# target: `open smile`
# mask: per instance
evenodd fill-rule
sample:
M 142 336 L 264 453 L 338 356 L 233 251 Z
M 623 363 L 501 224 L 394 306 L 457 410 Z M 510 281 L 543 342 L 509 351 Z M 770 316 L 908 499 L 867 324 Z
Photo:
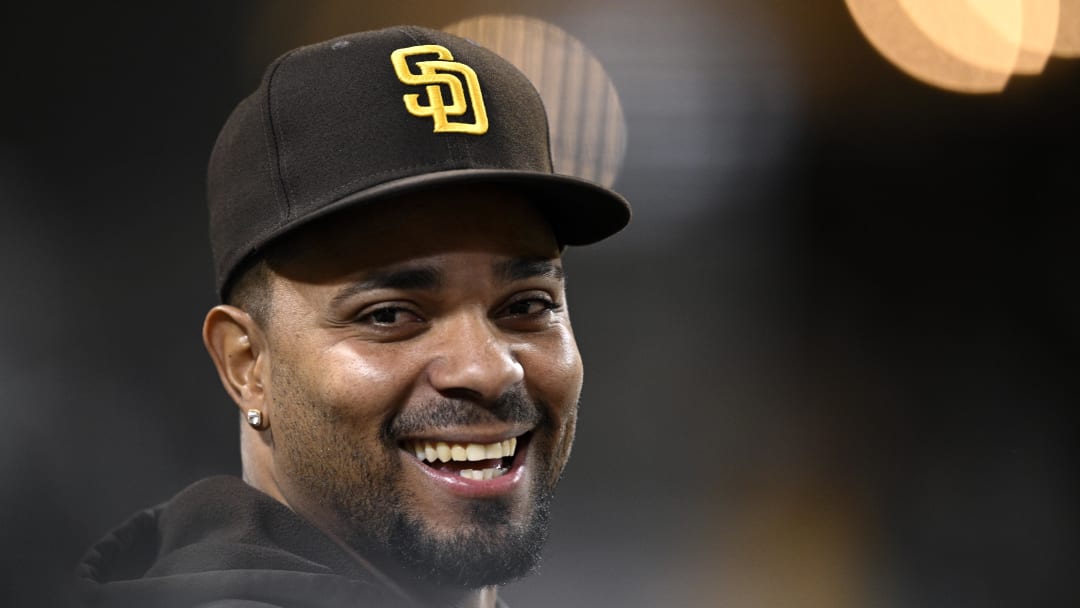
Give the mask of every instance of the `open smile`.
M 485 443 L 458 441 L 446 439 L 416 439 L 403 441 L 401 446 L 428 476 L 467 494 L 479 494 L 498 493 L 511 489 L 521 478 L 524 471 L 524 456 L 530 436 L 526 434 Z
M 418 460 L 433 468 L 445 471 L 454 471 L 463 478 L 478 480 L 491 479 L 501 476 L 507 472 L 512 464 L 517 445 L 517 438 L 513 437 L 492 443 L 452 443 L 445 441 L 419 440 L 406 442 L 406 450 L 413 452 Z

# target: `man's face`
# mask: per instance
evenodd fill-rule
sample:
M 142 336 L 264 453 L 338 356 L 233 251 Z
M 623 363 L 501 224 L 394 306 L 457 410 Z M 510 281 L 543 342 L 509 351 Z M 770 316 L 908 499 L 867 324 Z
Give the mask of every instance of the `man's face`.
M 412 197 L 345 214 L 302 234 L 293 255 L 273 268 L 265 388 L 270 411 L 274 480 L 290 507 L 339 535 L 363 553 L 378 555 L 424 581 L 475 588 L 521 576 L 533 566 L 545 536 L 549 496 L 570 455 L 583 370 L 569 321 L 558 247 L 548 226 L 531 206 L 511 195 L 483 188 Z

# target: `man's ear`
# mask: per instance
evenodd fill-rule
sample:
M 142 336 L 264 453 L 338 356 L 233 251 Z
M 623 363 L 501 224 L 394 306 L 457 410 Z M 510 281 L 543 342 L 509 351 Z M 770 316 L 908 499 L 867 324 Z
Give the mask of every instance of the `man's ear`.
M 244 311 L 234 306 L 217 305 L 209 311 L 204 321 L 203 332 L 204 343 L 216 367 L 224 388 L 243 412 L 253 408 L 260 409 L 264 415 L 268 415 L 263 383 L 267 360 L 264 337 L 257 323 Z

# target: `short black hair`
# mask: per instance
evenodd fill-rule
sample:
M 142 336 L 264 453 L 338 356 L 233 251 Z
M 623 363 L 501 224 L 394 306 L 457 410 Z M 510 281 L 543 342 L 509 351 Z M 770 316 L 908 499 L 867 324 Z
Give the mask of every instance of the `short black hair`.
M 234 277 L 226 288 L 223 299 L 224 303 L 239 308 L 249 314 L 261 328 L 266 328 L 269 321 L 271 310 L 271 274 L 270 265 L 265 255 L 253 255 L 244 260 L 234 272 Z
M 302 235 L 312 230 L 322 222 L 317 220 L 292 232 L 278 237 L 266 245 L 250 254 L 239 263 L 224 287 L 223 302 L 241 309 L 248 313 L 262 329 L 266 329 L 271 318 L 272 306 L 271 288 L 274 270 L 302 255 L 304 244 Z

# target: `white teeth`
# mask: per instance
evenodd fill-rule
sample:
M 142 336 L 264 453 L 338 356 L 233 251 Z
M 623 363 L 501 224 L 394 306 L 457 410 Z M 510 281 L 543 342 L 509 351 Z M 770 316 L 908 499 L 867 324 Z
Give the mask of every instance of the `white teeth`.
M 457 461 L 468 461 L 466 448 L 460 445 L 456 444 L 451 447 L 451 452 L 452 460 Z
M 466 469 L 460 471 L 459 475 L 468 479 L 477 480 L 489 480 L 501 476 L 507 472 L 507 469 L 497 468 L 487 468 L 482 470 Z
M 487 457 L 485 446 L 478 444 L 468 444 L 465 449 L 467 459 L 470 461 L 476 461 L 483 460 Z M 501 458 L 501 454 L 494 457 Z
M 517 438 L 512 438 L 488 444 L 468 443 L 464 444 L 456 443 L 451 444 L 444 441 L 423 441 L 407 442 L 405 446 L 407 450 L 412 451 L 419 460 L 428 462 L 473 461 L 511 457 L 516 453 Z M 476 474 L 481 474 L 479 469 Z

